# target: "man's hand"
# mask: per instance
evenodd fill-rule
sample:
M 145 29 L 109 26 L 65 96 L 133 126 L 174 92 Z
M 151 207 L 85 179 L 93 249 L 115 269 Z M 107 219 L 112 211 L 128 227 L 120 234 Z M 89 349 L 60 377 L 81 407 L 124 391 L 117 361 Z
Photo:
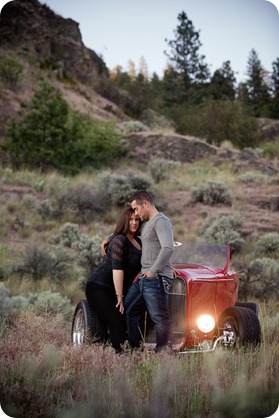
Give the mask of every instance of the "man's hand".
M 105 238 L 101 244 L 101 251 L 103 255 L 106 255 L 106 245 L 108 245 L 110 241 L 108 238 Z

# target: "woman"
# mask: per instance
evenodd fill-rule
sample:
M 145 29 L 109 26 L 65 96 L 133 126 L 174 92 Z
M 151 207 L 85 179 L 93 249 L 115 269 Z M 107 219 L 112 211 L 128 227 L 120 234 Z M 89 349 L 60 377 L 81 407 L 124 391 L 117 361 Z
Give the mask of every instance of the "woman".
M 85 291 L 87 300 L 90 307 L 102 322 L 105 327 L 109 329 L 111 343 L 117 352 L 122 352 L 121 345 L 126 341 L 126 325 L 124 311 L 123 298 L 135 278 L 141 270 L 141 241 L 138 235 L 140 224 L 139 218 L 134 212 L 132 208 L 126 208 L 122 213 L 107 248 L 103 263 L 95 270 L 88 280 Z

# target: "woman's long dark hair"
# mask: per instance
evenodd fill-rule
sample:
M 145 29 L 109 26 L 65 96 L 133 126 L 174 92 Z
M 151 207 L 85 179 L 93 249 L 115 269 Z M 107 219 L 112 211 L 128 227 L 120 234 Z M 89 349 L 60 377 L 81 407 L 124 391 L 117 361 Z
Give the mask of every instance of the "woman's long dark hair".
M 116 225 L 115 229 L 113 233 L 113 236 L 120 234 L 126 235 L 129 231 L 129 222 L 132 215 L 133 213 L 134 215 L 134 211 L 131 207 L 127 207 L 129 208 L 124 209 L 120 216 L 120 217 Z M 139 227 L 136 233 L 136 235 L 139 231 Z

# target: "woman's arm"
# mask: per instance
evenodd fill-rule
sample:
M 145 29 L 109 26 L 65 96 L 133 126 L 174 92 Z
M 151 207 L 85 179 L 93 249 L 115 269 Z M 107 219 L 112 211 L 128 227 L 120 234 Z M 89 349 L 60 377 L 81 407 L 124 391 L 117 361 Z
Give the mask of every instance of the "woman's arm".
M 123 289 L 124 275 L 124 271 L 122 270 L 117 270 L 113 269 L 112 274 L 113 272 L 113 280 L 115 291 L 117 298 L 117 302 L 116 307 L 119 307 L 119 311 L 122 315 L 124 313 L 123 296 Z

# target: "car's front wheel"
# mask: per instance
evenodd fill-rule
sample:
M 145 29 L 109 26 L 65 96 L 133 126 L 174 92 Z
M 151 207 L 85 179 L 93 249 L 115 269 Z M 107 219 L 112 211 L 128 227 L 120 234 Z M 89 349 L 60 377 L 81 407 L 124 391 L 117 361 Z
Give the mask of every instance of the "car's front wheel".
M 236 346 L 243 346 L 248 344 L 252 345 L 256 345 L 260 344 L 261 340 L 261 330 L 259 321 L 257 316 L 253 310 L 248 308 L 232 306 L 224 310 L 220 317 L 218 321 L 218 327 L 219 335 L 222 335 L 224 331 L 228 331 L 233 333 L 233 344 L 236 348 Z
M 99 319 L 91 310 L 88 304 L 87 300 L 81 300 L 77 305 L 75 310 L 72 324 L 71 337 L 72 343 L 75 345 L 80 345 L 84 343 L 94 343 L 100 341 L 104 341 L 106 337 L 106 331 L 101 323 Z

